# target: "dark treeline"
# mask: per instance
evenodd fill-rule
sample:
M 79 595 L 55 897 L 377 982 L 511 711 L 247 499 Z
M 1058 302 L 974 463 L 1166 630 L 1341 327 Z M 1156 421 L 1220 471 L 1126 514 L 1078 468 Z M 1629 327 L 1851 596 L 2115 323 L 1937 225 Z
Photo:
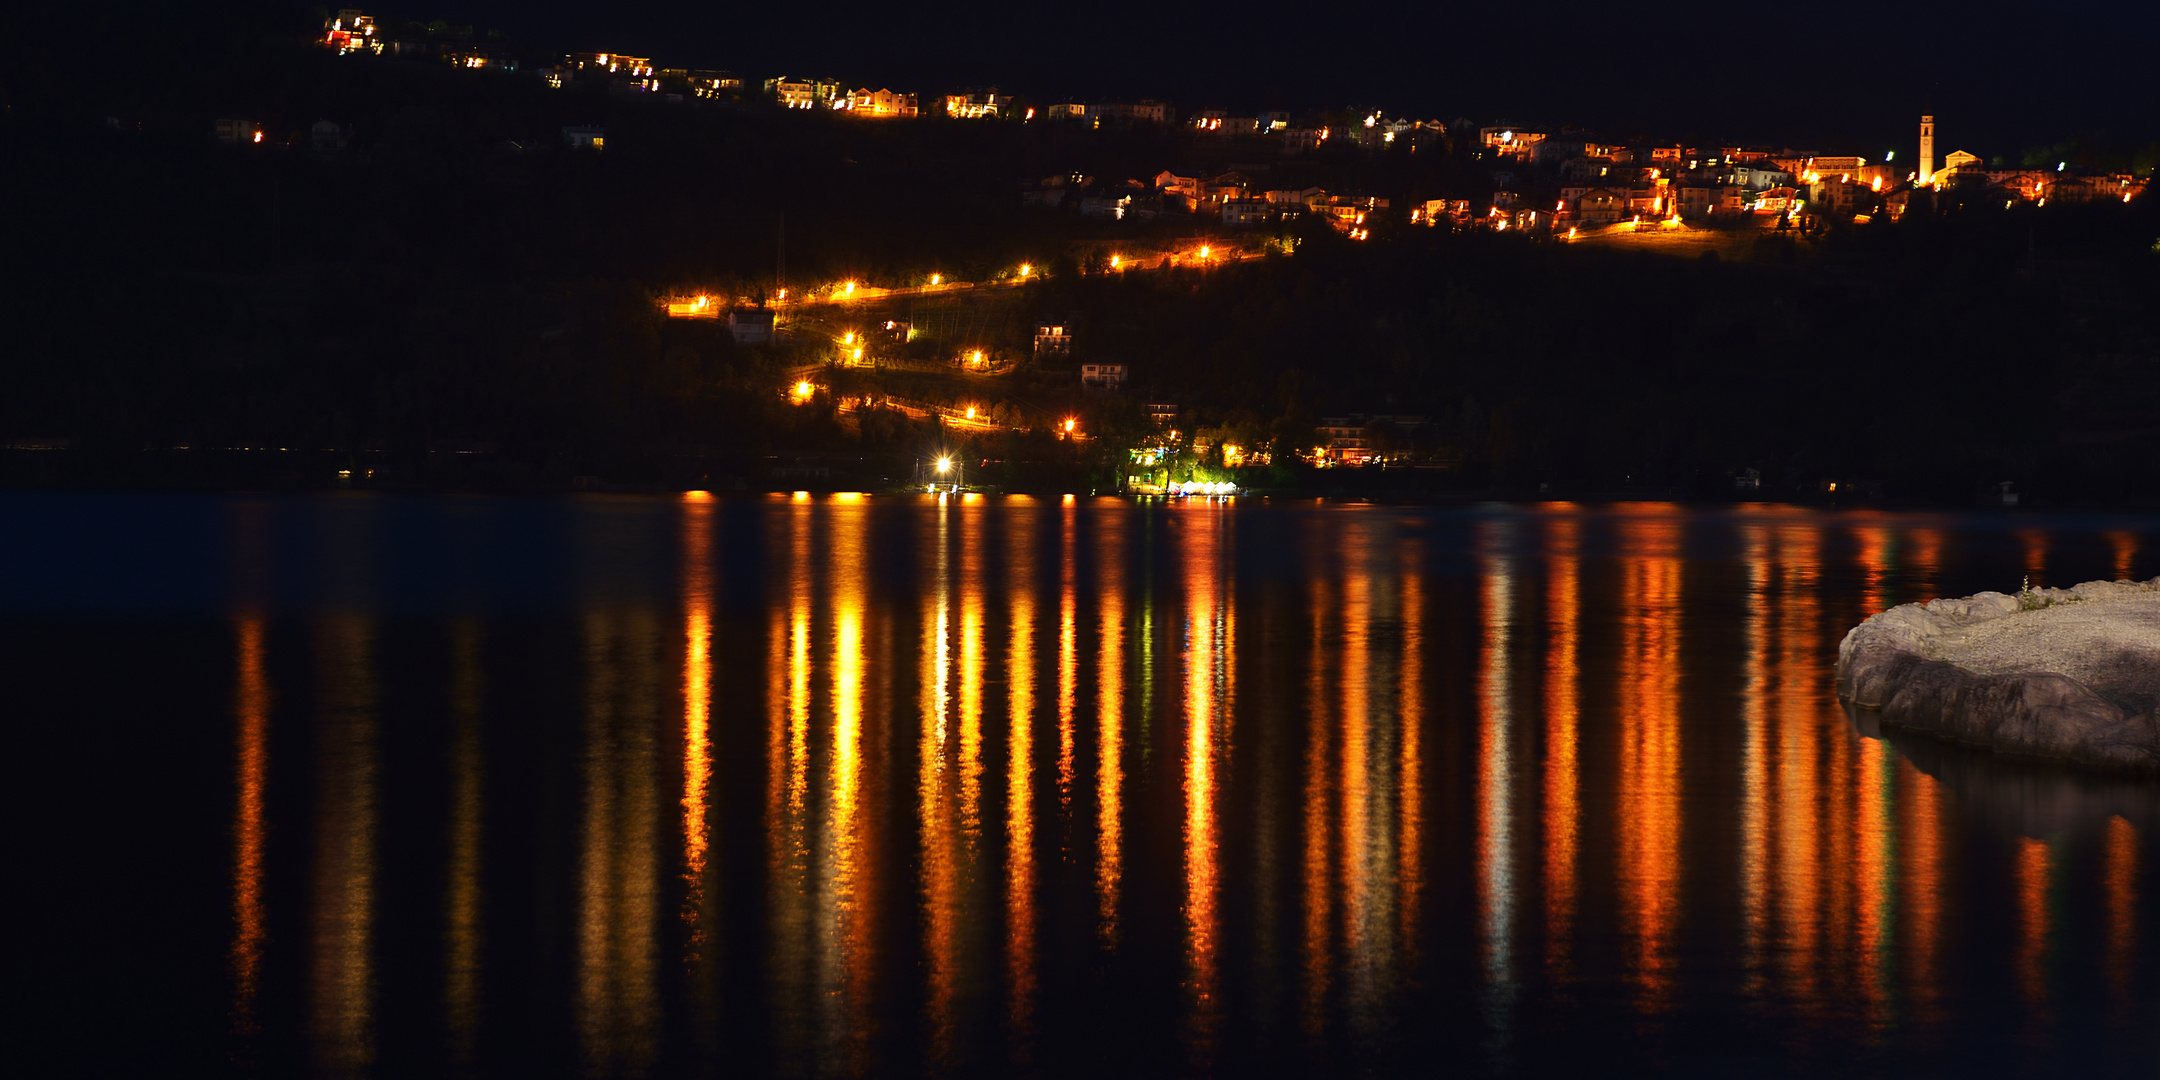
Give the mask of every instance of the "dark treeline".
M 1424 414 L 1457 488 L 1708 492 L 1755 467 L 1771 492 L 1803 493 L 1828 480 L 1878 483 L 1886 498 L 1963 499 L 2003 479 L 2064 502 L 2160 499 L 2160 258 L 2153 204 L 2033 208 L 1917 205 L 1905 221 L 1760 242 L 1743 256 L 1708 262 L 1412 228 L 1353 245 L 1322 228 L 1302 229 L 1296 254 L 1202 273 L 1084 274 L 1084 249 L 1114 235 L 1165 240 L 1199 231 L 1191 218 L 1108 227 L 1021 206 L 1014 181 L 1071 170 L 1143 175 L 1181 151 L 1165 134 L 932 121 L 885 126 L 748 108 L 669 106 L 508 76 L 348 58 L 241 36 L 225 60 L 184 74 L 153 65 L 81 101 L 10 82 L 0 191 L 19 212 L 4 250 L 9 345 L 0 368 L 0 441 L 67 440 L 68 451 L 6 475 L 74 482 L 257 483 L 258 476 L 176 464 L 173 448 L 292 447 L 329 452 L 280 482 L 320 483 L 328 466 L 370 454 L 416 481 L 558 484 L 577 474 L 653 483 L 761 475 L 766 454 L 863 451 L 905 457 L 924 433 L 882 417 L 861 437 L 780 394 L 800 351 L 737 348 L 720 325 L 662 320 L 659 298 L 691 290 L 753 295 L 775 280 L 784 217 L 789 280 L 907 281 L 929 269 L 976 281 L 1032 259 L 1048 276 L 1015 298 L 1028 314 L 1070 315 L 1085 359 L 1131 363 L 1135 390 L 1085 407 L 1103 435 L 1133 434 L 1140 400 L 1177 402 L 1196 425 L 1247 430 L 1294 450 L 1319 416 L 1355 412 Z M 1475 178 L 1460 158 L 1346 155 L 1307 166 L 1379 194 L 1440 193 Z M 485 447 L 492 479 L 428 473 L 430 456 Z M 217 147 L 210 123 L 232 113 L 263 124 L 264 145 Z M 604 153 L 566 151 L 557 135 L 565 124 L 605 125 Z M 313 153 L 308 126 L 325 118 L 349 133 L 342 151 Z M 1040 385 L 1071 384 L 1069 367 L 1022 372 Z M 993 445 L 984 457 L 1048 453 Z M 1272 483 L 1313 481 L 1281 468 Z

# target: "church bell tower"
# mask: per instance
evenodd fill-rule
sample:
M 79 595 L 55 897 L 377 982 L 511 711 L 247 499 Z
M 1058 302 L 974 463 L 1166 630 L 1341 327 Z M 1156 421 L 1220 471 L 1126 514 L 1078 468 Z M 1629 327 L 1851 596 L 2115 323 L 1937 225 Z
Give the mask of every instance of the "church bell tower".
M 1932 183 L 1934 172 L 1934 125 L 1932 115 L 1924 115 L 1920 118 L 1919 157 L 1917 183 L 1924 186 Z

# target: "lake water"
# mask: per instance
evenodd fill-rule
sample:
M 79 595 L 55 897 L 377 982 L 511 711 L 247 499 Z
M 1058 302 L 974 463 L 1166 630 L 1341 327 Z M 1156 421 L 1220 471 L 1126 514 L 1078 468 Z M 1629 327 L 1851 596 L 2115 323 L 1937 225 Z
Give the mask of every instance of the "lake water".
M 1440 508 L 1304 503 L 820 496 L 553 499 L 0 494 L 0 596 L 16 808 L 18 1045 L 55 1049 L 87 1072 L 300 1075 L 1492 1074 L 2156 1074 L 2160 1067 L 2160 808 L 2153 785 L 2072 775 L 1880 733 L 1840 709 L 1830 673 L 1839 637 L 1865 614 L 1916 598 L 2160 573 L 2160 520 L 2150 516 L 1937 515 L 1632 505 Z

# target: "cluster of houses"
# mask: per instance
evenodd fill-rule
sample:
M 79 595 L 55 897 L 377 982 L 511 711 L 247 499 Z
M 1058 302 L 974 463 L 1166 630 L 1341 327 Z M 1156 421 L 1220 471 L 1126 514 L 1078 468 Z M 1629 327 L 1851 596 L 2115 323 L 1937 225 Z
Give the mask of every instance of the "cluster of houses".
M 976 87 L 931 97 L 828 78 L 777 76 L 752 84 L 724 69 L 659 67 L 651 58 L 595 51 L 570 54 L 537 72 L 550 86 L 599 85 L 624 94 L 653 94 L 667 100 L 744 100 L 758 95 L 784 109 L 823 111 L 856 118 L 906 120 L 930 115 L 965 120 L 1181 127 L 1200 145 L 1220 143 L 1222 170 L 1189 175 L 1167 170 L 1151 178 L 1102 183 L 1079 174 L 1022 182 L 1023 202 L 1047 208 L 1072 203 L 1081 217 L 1117 221 L 1175 213 L 1213 217 L 1229 228 L 1255 227 L 1305 215 L 1321 216 L 1353 239 L 1365 237 L 1368 215 L 1391 210 L 1387 197 L 1267 184 L 1265 157 L 1298 155 L 1333 145 L 1370 150 L 1466 149 L 1488 164 L 1489 188 L 1409 201 L 1404 217 L 1412 224 L 1553 231 L 1631 224 L 1653 228 L 1807 215 L 1848 220 L 1901 214 L 1914 189 L 1925 188 L 2032 203 L 2130 199 L 2144 183 L 2130 174 L 1991 166 L 1972 153 L 1953 152 L 1935 168 L 1933 117 L 1922 117 L 1918 163 L 1766 147 L 1604 142 L 1577 128 L 1544 129 L 1386 116 L 1383 112 L 1301 114 L 1278 110 L 1241 113 L 1206 108 L 1183 116 L 1162 100 L 1027 103 L 994 87 Z M 433 60 L 469 68 L 515 71 L 518 64 L 498 35 L 439 23 L 387 32 L 361 10 L 343 9 L 326 22 L 321 44 L 335 52 Z M 566 145 L 593 150 L 605 145 L 599 129 L 564 130 Z M 260 140 L 260 132 L 227 117 L 217 133 L 222 141 Z

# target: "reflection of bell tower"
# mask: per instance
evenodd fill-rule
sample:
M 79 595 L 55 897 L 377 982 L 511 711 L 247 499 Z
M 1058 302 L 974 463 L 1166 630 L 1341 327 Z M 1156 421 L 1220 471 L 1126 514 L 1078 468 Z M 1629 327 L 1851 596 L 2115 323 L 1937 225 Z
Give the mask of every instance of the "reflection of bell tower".
M 1920 121 L 1919 156 L 1917 184 L 1926 185 L 1932 183 L 1934 168 L 1934 127 L 1932 115 L 1923 115 Z

